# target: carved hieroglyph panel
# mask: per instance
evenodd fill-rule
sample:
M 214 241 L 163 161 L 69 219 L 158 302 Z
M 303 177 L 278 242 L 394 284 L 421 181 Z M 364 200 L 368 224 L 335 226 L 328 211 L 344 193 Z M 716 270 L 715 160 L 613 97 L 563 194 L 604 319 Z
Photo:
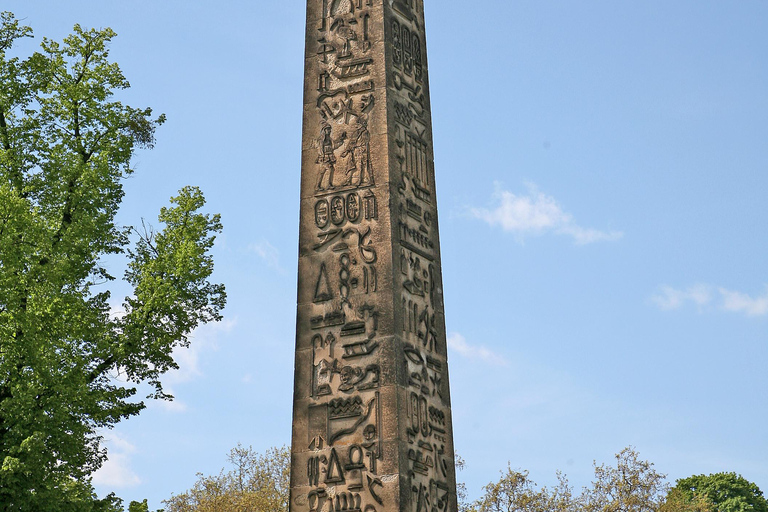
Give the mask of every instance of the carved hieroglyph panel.
M 455 477 L 447 365 L 425 38 L 422 0 L 308 0 L 305 64 L 298 297 L 290 510 L 294 512 L 444 512 L 456 510 Z

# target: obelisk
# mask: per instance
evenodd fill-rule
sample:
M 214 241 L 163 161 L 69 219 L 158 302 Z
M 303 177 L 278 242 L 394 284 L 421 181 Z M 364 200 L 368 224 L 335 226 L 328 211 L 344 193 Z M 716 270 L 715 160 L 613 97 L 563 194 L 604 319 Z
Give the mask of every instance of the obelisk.
M 457 506 L 442 283 L 437 216 L 423 0 L 308 0 L 306 34 L 297 317 L 290 507 L 291 512 L 456 512 Z

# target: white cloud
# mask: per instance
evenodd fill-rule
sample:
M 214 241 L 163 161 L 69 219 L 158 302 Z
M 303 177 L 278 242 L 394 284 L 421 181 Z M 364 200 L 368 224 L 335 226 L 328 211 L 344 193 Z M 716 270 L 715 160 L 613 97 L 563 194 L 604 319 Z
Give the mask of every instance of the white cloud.
M 237 319 L 225 319 L 220 322 L 203 325 L 194 330 L 190 336 L 191 343 L 188 348 L 179 347 L 174 350 L 172 355 L 180 369 L 168 371 L 162 378 L 165 392 L 173 396 L 174 400 L 154 400 L 149 403 L 149 407 L 160 409 L 169 413 L 182 413 L 188 410 L 187 404 L 179 398 L 179 394 L 175 390 L 180 386 L 196 379 L 203 375 L 201 364 L 207 352 L 217 351 L 218 347 L 218 339 L 220 334 L 230 332 L 237 323 Z
M 694 303 L 700 308 L 710 303 L 713 299 L 712 288 L 704 284 L 697 284 L 686 289 L 676 289 L 670 286 L 666 285 L 661 286 L 658 294 L 651 297 L 651 299 L 657 306 L 663 310 L 672 310 L 681 308 L 685 303 L 690 302 Z
M 141 480 L 137 474 L 131 469 L 131 454 L 135 452 L 135 448 L 131 443 L 124 439 L 113 433 L 105 434 L 103 442 L 108 451 L 108 458 L 99 470 L 94 473 L 93 480 L 94 484 L 112 488 L 125 488 L 134 487 L 141 484 Z
M 167 372 L 162 381 L 171 385 L 188 382 L 201 376 L 200 361 L 205 352 L 217 350 L 218 336 L 222 333 L 229 333 L 237 323 L 237 319 L 225 319 L 219 322 L 203 325 L 194 330 L 190 336 L 191 343 L 189 347 L 180 347 L 174 350 L 173 355 L 174 360 L 178 363 L 180 369 Z
M 280 270 L 279 259 L 280 255 L 279 250 L 266 240 L 262 239 L 259 243 L 253 243 L 248 246 L 248 250 L 255 253 L 266 262 L 266 264 L 270 267 Z
M 754 298 L 746 294 L 721 288 L 718 289 L 723 300 L 722 304 L 722 308 L 727 311 L 744 313 L 748 316 L 762 316 L 768 314 L 768 285 L 765 294 Z
M 500 225 L 503 230 L 515 234 L 521 241 L 527 236 L 538 236 L 549 233 L 570 236 L 576 244 L 583 245 L 600 241 L 611 241 L 620 239 L 624 233 L 617 231 L 608 232 L 580 226 L 575 222 L 571 214 L 565 212 L 554 198 L 541 192 L 532 184 L 528 184 L 528 195 L 519 195 L 497 188 L 494 197 L 498 204 L 494 209 L 472 208 L 471 212 L 475 217 L 485 221 L 492 226 Z
M 505 366 L 509 363 L 501 356 L 482 346 L 470 345 L 462 335 L 458 333 L 451 333 L 447 338 L 447 345 L 450 350 L 466 358 L 475 359 L 480 359 L 486 362 L 494 365 Z
M 745 293 L 705 284 L 698 284 L 684 289 L 677 289 L 667 285 L 660 286 L 658 293 L 650 298 L 661 310 L 674 310 L 682 308 L 688 303 L 695 304 L 701 312 L 706 305 L 715 304 L 719 309 L 730 312 L 742 313 L 748 316 L 761 316 L 768 315 L 768 287 L 763 295 L 753 297 Z

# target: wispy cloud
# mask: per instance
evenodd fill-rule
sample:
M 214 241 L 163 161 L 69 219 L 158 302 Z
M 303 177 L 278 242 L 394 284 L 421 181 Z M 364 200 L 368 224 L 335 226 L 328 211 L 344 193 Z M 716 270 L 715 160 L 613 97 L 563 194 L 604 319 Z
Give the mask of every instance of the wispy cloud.
M 696 305 L 700 312 L 708 306 L 714 306 L 724 311 L 739 313 L 752 317 L 768 315 L 768 285 L 763 295 L 754 296 L 741 292 L 705 284 L 698 284 L 685 288 L 679 289 L 666 285 L 662 285 L 657 293 L 651 296 L 651 301 L 661 309 L 667 311 L 680 309 L 689 303 Z
M 190 336 L 191 342 L 188 348 L 180 347 L 174 350 L 172 355 L 180 369 L 168 371 L 162 378 L 165 392 L 173 396 L 174 400 L 154 400 L 150 402 L 149 407 L 156 408 L 169 413 L 182 413 L 188 411 L 188 406 L 180 397 L 176 390 L 181 386 L 202 376 L 203 372 L 201 364 L 207 352 L 217 351 L 221 334 L 230 332 L 237 323 L 237 319 L 225 319 L 220 322 L 199 326 Z
M 128 441 L 113 433 L 109 433 L 104 436 L 103 444 L 107 447 L 108 453 L 108 458 L 101 468 L 93 474 L 93 481 L 96 485 L 100 485 L 111 488 L 125 488 L 134 487 L 141 484 L 141 480 L 131 467 L 131 454 L 135 452 L 135 447 Z
M 191 342 L 189 347 L 175 349 L 172 355 L 179 366 L 179 370 L 172 370 L 165 375 L 163 382 L 172 385 L 188 382 L 203 375 L 200 366 L 201 357 L 206 352 L 218 350 L 218 339 L 221 334 L 231 332 L 237 323 L 237 318 L 225 319 L 220 322 L 203 325 L 194 330 L 190 336 Z
M 469 344 L 466 340 L 464 336 L 458 333 L 451 333 L 447 338 L 447 344 L 449 349 L 453 352 L 457 353 L 463 357 L 473 359 L 479 359 L 493 365 L 506 366 L 508 363 L 506 359 L 483 346 Z
M 713 299 L 713 291 L 711 286 L 703 284 L 698 284 L 684 289 L 677 289 L 667 285 L 661 286 L 658 293 L 653 295 L 651 299 L 661 310 L 671 310 L 678 309 L 688 302 L 692 302 L 701 308 L 710 303 Z
M 604 231 L 596 229 L 583 227 L 577 224 L 570 213 L 567 213 L 553 197 L 540 192 L 534 184 L 528 183 L 528 193 L 524 195 L 518 195 L 502 189 L 498 186 L 493 196 L 496 204 L 492 209 L 482 208 L 474 208 L 470 210 L 473 216 L 482 220 L 493 226 L 499 225 L 503 230 L 514 234 L 521 241 L 530 236 L 540 236 L 548 233 L 568 236 L 572 238 L 576 244 L 583 245 L 601 241 L 612 241 L 620 239 L 624 234 L 619 231 Z
M 266 240 L 262 239 L 259 243 L 253 243 L 248 246 L 248 250 L 255 253 L 258 256 L 270 267 L 281 270 L 280 263 L 280 255 L 279 250 Z
M 768 286 L 766 286 L 766 290 L 764 294 L 756 297 L 752 297 L 743 293 L 720 288 L 718 290 L 722 298 L 722 308 L 727 311 L 743 313 L 748 316 L 763 316 L 768 314 Z

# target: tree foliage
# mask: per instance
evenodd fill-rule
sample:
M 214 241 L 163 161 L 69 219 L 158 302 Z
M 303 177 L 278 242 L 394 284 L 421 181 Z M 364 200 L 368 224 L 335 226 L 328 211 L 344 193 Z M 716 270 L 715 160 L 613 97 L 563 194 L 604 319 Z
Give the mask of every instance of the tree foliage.
M 149 509 L 148 503 L 146 499 L 141 502 L 135 501 L 131 501 L 128 508 L 127 512 L 151 512 Z M 161 509 L 155 512 L 165 512 Z
M 713 510 L 720 512 L 768 512 L 768 503 L 758 486 L 732 471 L 707 475 L 699 475 L 677 480 L 676 485 L 673 489 L 678 495 L 678 499 L 684 503 L 693 504 L 704 501 L 711 504 Z
M 287 447 L 273 448 L 262 454 L 257 453 L 250 447 L 246 448 L 240 445 L 230 451 L 228 459 L 232 467 L 228 472 L 223 470 L 217 475 L 209 476 L 198 474 L 198 480 L 190 490 L 178 495 L 173 496 L 165 502 L 167 512 L 288 512 L 288 506 L 290 467 L 290 453 Z
M 592 487 L 585 489 L 580 499 L 584 510 L 588 512 L 655 512 L 659 510 L 663 502 L 668 489 L 666 482 L 666 476 L 657 472 L 654 468 L 653 463 L 641 460 L 638 453 L 630 446 L 615 455 L 616 461 L 616 466 L 600 465 L 595 464 L 595 479 L 592 483 Z
M 480 499 L 470 504 L 464 499 L 460 501 L 460 512 L 682 512 L 768 512 L 768 503 L 758 487 L 735 473 L 720 473 L 707 476 L 701 475 L 678 480 L 676 486 L 670 489 L 666 481 L 666 476 L 657 472 L 652 463 L 642 460 L 631 446 L 616 454 L 616 465 L 594 464 L 594 479 L 591 486 L 584 488 L 579 495 L 574 495 L 564 475 L 558 473 L 558 484 L 554 489 L 540 488 L 530 479 L 527 471 L 518 471 L 508 468 L 497 482 L 492 482 L 484 487 L 485 493 Z
M 676 492 L 667 496 L 668 487 L 663 474 L 658 473 L 650 462 L 641 460 L 637 452 L 629 446 L 616 455 L 616 465 L 594 464 L 594 479 L 591 486 L 583 488 L 580 494 L 575 494 L 566 477 L 558 472 L 558 484 L 550 489 L 546 487 L 539 488 L 530 478 L 528 471 L 517 471 L 509 467 L 499 480 L 484 487 L 485 494 L 472 504 L 463 503 L 463 512 L 675 512 L 713 512 L 705 500 L 697 499 L 692 502 L 684 501 Z
M 704 495 L 700 493 L 693 493 L 688 495 L 676 488 L 671 488 L 665 500 L 660 509 L 660 512 L 716 512 L 713 503 Z
M 517 471 L 508 466 L 506 473 L 503 473 L 499 481 L 490 483 L 484 487 L 485 493 L 483 497 L 476 501 L 474 505 L 468 508 L 468 511 L 485 512 L 565 512 L 573 510 L 575 505 L 572 494 L 572 489 L 564 475 L 558 473 L 558 485 L 552 489 L 545 487 L 540 488 L 531 480 L 527 471 Z
M 109 61 L 109 45 L 115 34 L 111 29 L 87 30 L 79 26 L 61 43 L 43 38 L 40 51 L 24 59 L 10 55 L 14 42 L 33 33 L 10 13 L 0 13 L 0 510 L 77 510 L 72 499 L 95 508 L 88 478 L 106 458 L 97 432 L 138 413 L 146 406 L 136 396 L 138 383 L 151 384 L 151 397 L 169 399 L 160 382 L 161 374 L 177 366 L 172 357 L 173 348 L 188 345 L 190 332 L 199 324 L 220 319 L 225 300 L 224 286 L 208 282 L 214 266 L 209 252 L 221 227 L 219 216 L 200 213 L 205 200 L 198 188 L 186 187 L 160 212 L 160 231 L 117 226 L 114 218 L 123 198 L 122 180 L 133 172 L 130 159 L 138 148 L 152 148 L 164 116 L 154 117 L 150 108 L 134 108 L 117 101 L 113 94 L 130 86 L 117 64 Z M 124 279 L 133 291 L 122 304 L 123 315 L 112 315 L 110 285 L 116 281 L 104 264 L 105 255 L 125 254 L 129 264 Z M 129 249 L 131 239 L 139 241 Z
M 551 488 L 537 486 L 526 470 L 514 470 L 509 466 L 499 479 L 485 486 L 483 497 L 473 502 L 468 501 L 466 487 L 462 482 L 457 482 L 459 512 L 748 512 L 766 512 L 767 503 L 758 487 L 734 473 L 722 473 L 706 477 L 702 475 L 680 480 L 670 489 L 663 474 L 657 472 L 652 463 L 642 460 L 634 448 L 628 447 L 615 455 L 615 465 L 594 464 L 594 481 L 575 495 L 565 475 L 557 471 L 558 484 Z M 288 511 L 290 453 L 286 447 L 268 450 L 264 455 L 239 445 L 228 454 L 232 469 L 214 476 L 199 475 L 193 488 L 164 502 L 168 507 L 164 512 L 284 512 Z M 456 466 L 459 471 L 465 470 L 465 461 L 457 455 Z

